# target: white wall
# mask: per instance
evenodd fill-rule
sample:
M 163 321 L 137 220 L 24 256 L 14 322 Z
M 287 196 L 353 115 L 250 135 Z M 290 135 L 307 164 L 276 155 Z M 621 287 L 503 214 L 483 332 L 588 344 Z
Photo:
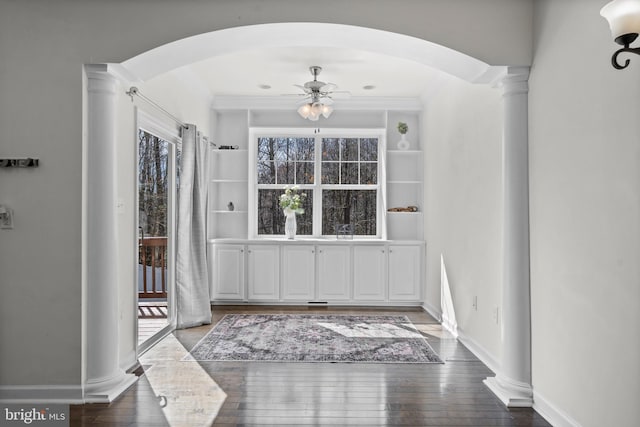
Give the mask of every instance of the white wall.
M 425 167 L 427 266 L 426 307 L 441 308 L 441 256 L 443 257 L 451 293 L 458 329 L 462 337 L 472 341 L 493 360 L 499 360 L 501 349 L 499 325 L 493 320 L 493 312 L 501 303 L 501 226 L 502 220 L 501 173 L 502 109 L 500 90 L 485 86 L 473 85 L 454 78 L 446 78 L 442 83 L 435 97 L 429 101 L 423 118 L 424 138 L 426 142 L 426 162 Z M 477 311 L 473 307 L 473 296 L 477 296 Z
M 598 13 L 607 0 L 540 0 L 535 3 L 535 56 L 530 79 L 531 266 L 533 381 L 536 403 L 551 412 L 555 407 L 581 426 L 636 426 L 640 417 L 640 276 L 639 272 L 640 248 L 640 57 L 633 55 L 631 68 L 620 72 L 611 67 L 609 58 L 617 46 L 611 39 L 607 23 Z

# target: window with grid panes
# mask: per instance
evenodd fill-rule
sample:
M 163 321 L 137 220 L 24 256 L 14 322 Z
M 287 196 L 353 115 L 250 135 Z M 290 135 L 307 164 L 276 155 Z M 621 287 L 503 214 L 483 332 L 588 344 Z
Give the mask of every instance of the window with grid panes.
M 286 186 L 297 186 L 300 192 L 306 194 L 303 214 L 297 216 L 297 234 L 303 236 L 335 236 L 337 226 L 350 223 L 356 236 L 379 236 L 379 205 L 380 195 L 379 164 L 380 136 L 342 136 L 334 135 L 260 136 L 256 138 L 257 150 L 255 167 L 256 175 L 255 189 L 256 195 L 257 235 L 263 236 L 284 234 L 284 215 L 278 201 Z

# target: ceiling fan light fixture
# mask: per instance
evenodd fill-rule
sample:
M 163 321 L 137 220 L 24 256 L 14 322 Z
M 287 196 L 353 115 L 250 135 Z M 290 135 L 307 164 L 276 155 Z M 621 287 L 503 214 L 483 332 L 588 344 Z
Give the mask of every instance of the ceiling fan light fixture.
M 316 101 L 311 104 L 311 109 L 312 115 L 317 116 L 319 116 L 321 113 L 322 115 L 323 104 L 319 102 Z
M 311 113 L 311 105 L 309 104 L 305 104 L 301 106 L 300 106 L 297 111 L 299 115 L 305 119 L 309 118 L 309 117 Z
M 322 107 L 322 114 L 324 118 L 329 118 L 333 111 L 333 108 L 329 105 L 323 104 Z
M 297 110 L 298 114 L 303 118 L 312 121 L 317 121 L 320 117 L 329 118 L 334 110 L 332 106 L 333 102 L 332 95 L 339 94 L 338 96 L 349 93 L 345 91 L 334 92 L 337 88 L 336 84 L 323 82 L 316 80 L 322 69 L 320 66 L 311 66 L 309 69 L 313 77 L 313 81 L 309 81 L 302 85 L 294 85 L 304 91 L 304 97 L 309 101 L 301 106 Z

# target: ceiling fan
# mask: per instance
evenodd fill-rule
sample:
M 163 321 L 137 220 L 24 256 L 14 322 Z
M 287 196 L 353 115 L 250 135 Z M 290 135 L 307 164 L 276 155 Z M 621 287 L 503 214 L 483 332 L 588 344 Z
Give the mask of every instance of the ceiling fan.
M 304 118 L 313 121 L 317 121 L 321 115 L 327 119 L 333 111 L 332 105 L 335 97 L 348 98 L 351 94 L 347 91 L 337 91 L 338 87 L 332 83 L 327 83 L 317 80 L 318 76 L 323 68 L 319 66 L 308 67 L 314 80 L 306 82 L 304 85 L 293 85 L 303 90 L 304 93 L 296 95 L 304 97 L 303 105 L 298 108 L 298 113 Z

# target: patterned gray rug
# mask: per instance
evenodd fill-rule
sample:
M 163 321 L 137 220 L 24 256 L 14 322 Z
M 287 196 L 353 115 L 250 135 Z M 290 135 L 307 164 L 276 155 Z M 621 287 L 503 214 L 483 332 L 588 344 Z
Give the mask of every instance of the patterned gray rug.
M 183 360 L 210 361 L 266 361 L 289 362 L 347 362 L 370 363 L 444 363 L 406 316 L 369 315 L 273 314 L 232 314 L 226 316 L 206 335 L 200 340 Z

